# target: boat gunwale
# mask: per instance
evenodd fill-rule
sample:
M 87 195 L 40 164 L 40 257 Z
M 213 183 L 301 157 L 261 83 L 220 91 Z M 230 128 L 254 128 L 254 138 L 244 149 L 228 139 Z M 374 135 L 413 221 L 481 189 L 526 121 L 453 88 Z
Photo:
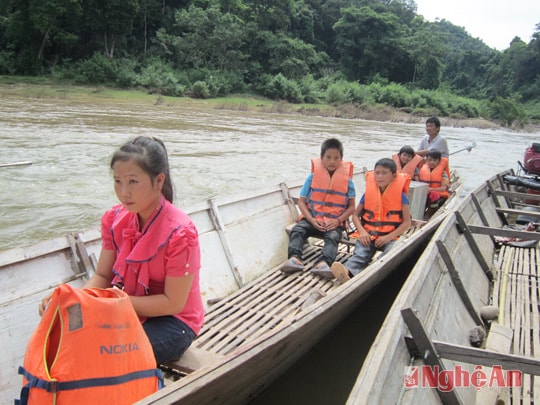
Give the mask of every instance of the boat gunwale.
M 383 280 L 376 281 L 376 275 L 383 279 L 398 266 L 407 255 L 403 256 L 403 251 L 398 247 L 408 247 L 409 254 L 432 233 L 437 229 L 450 212 L 453 212 L 451 208 L 458 199 L 459 186 L 455 191 L 449 207 L 444 207 L 429 221 L 423 224 L 411 235 L 406 240 L 402 240 L 385 255 L 374 261 L 361 273 L 347 282 L 332 290 L 307 309 L 298 313 L 287 323 L 280 324 L 273 330 L 242 346 L 218 360 L 216 364 L 199 369 L 137 403 L 138 405 L 160 403 L 164 401 L 172 403 L 189 401 L 189 396 L 206 386 L 211 386 L 215 382 L 230 373 L 234 373 L 234 366 L 254 361 L 267 351 L 279 351 L 279 346 L 284 344 L 283 336 L 290 336 L 295 332 L 299 333 L 302 328 L 325 313 L 334 313 L 340 315 L 333 318 L 335 323 L 340 319 L 344 319 L 354 308 L 361 298 L 366 296 L 365 291 L 371 289 Z M 386 269 L 386 274 L 381 270 Z
M 374 272 L 378 269 L 385 267 L 390 262 L 402 254 L 401 249 L 397 248 L 389 252 L 385 257 L 374 262 L 366 270 L 364 277 L 360 277 L 335 289 L 336 293 L 329 294 L 325 297 L 315 306 L 310 307 L 310 311 L 303 311 L 292 318 L 288 326 L 278 327 L 273 331 L 270 337 L 283 333 L 287 333 L 289 327 L 297 330 L 301 324 L 306 324 L 310 319 L 314 319 L 320 314 L 326 312 L 337 312 L 331 307 L 342 308 L 357 300 L 371 285 L 373 280 L 366 276 Z M 60 253 L 64 250 L 66 254 L 70 254 L 71 245 L 68 236 L 54 238 L 55 250 L 51 251 L 46 251 L 45 247 L 49 245 L 47 240 L 25 248 L 15 248 L 0 252 L 0 258 L 7 257 L 16 258 L 1 266 L 6 267 L 30 259 L 36 259 L 40 257 Z M 414 242 L 422 239 L 424 234 L 440 223 L 447 212 L 442 208 L 440 219 L 435 218 L 425 224 L 416 234 L 409 237 L 409 242 Z M 239 349 L 240 356 L 249 351 L 252 346 L 258 351 L 269 339 L 269 335 L 263 335 L 252 343 Z M 242 200 L 232 200 L 233 196 L 215 200 L 219 208 L 241 201 L 247 201 L 261 196 L 261 194 L 250 193 L 250 195 Z M 187 215 L 195 215 L 200 212 L 210 216 L 211 206 L 210 199 L 199 204 L 195 210 L 192 206 Z M 265 192 L 262 196 L 278 193 L 284 195 L 281 205 L 286 206 L 287 202 L 282 185 L 267 187 Z M 86 241 L 86 236 L 81 236 L 85 242 L 99 243 L 100 238 L 98 230 L 83 231 L 80 235 L 90 235 Z M 341 302 L 339 296 L 344 294 L 350 296 L 345 303 Z M 19 254 L 24 250 L 35 251 L 32 255 Z M 233 350 L 230 360 L 236 363 L 235 357 L 238 353 Z M 330 310 L 321 311 L 319 306 L 323 303 L 327 303 L 323 306 Z M 289 190 L 294 189 L 300 190 L 301 185 L 286 188 Z M 229 368 L 230 362 L 222 362 L 218 363 Z M 343 312 L 339 317 L 344 318 L 347 313 Z M 347 291 L 356 292 L 356 295 Z M 272 350 L 272 345 L 267 346 Z M 16 252 L 9 254 L 5 252 Z M 279 338 L 276 338 L 279 345 Z M 197 371 L 192 374 L 196 375 Z
M 365 396 L 366 386 L 370 386 L 370 394 L 376 382 L 380 382 L 378 386 L 383 386 L 389 371 L 385 368 L 389 359 L 393 359 L 398 351 L 406 346 L 405 341 L 397 340 L 396 336 L 400 337 L 407 328 L 402 317 L 401 310 L 409 307 L 414 297 L 417 292 L 415 286 L 423 285 L 425 280 L 424 276 L 431 272 L 422 271 L 424 267 L 429 267 L 431 256 L 440 257 L 437 247 L 437 242 L 444 240 L 449 227 L 456 226 L 456 213 L 468 206 L 475 207 L 474 200 L 478 194 L 485 192 L 491 196 L 490 185 L 501 180 L 502 176 L 514 172 L 510 169 L 499 173 L 484 181 L 462 199 L 450 215 L 448 215 L 432 237 L 429 245 L 418 260 L 391 307 L 360 370 L 356 381 L 349 395 L 347 404 L 354 405 L 367 401 Z M 380 353 L 384 353 L 385 361 L 382 360 Z M 400 364 L 404 367 L 411 364 Z M 490 282 L 490 295 L 492 286 Z M 382 394 L 378 390 L 378 396 Z M 434 295 L 434 291 L 429 294 Z M 382 397 L 378 397 L 380 401 Z

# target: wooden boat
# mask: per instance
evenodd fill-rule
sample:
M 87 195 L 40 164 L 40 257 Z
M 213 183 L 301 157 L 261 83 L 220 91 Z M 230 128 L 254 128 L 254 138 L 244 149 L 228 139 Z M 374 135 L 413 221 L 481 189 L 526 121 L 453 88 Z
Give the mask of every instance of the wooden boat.
M 531 358 L 540 348 L 536 258 L 539 253 L 537 243 L 531 248 L 520 248 L 519 243 L 501 248 L 499 242 L 517 239 L 540 241 L 540 233 L 507 228 L 515 216 L 523 213 L 524 201 L 531 198 L 540 201 L 540 197 L 517 192 L 503 180 L 507 176 L 514 176 L 513 171 L 506 171 L 488 180 L 461 201 L 456 210 L 448 215 L 435 234 L 414 267 L 393 304 L 365 360 L 348 400 L 348 404 L 400 403 L 407 404 L 464 403 L 495 404 L 500 391 L 488 385 L 501 386 L 491 378 L 500 376 L 492 371 L 507 370 L 540 375 L 540 360 Z M 521 282 L 514 283 L 510 294 L 510 287 L 505 287 L 504 267 L 509 260 L 519 269 L 516 276 Z M 523 395 L 531 397 L 533 391 L 537 402 L 540 398 L 540 387 L 536 379 L 533 389 L 529 378 L 529 387 L 523 389 Z M 498 319 L 488 320 L 486 314 L 494 309 L 498 307 Z M 482 331 L 488 331 L 487 338 L 477 349 Z M 532 296 L 524 305 L 519 303 L 528 295 Z M 445 377 L 441 380 L 429 380 L 430 376 Z M 523 286 L 523 280 L 530 280 L 532 286 Z M 447 377 L 454 377 L 453 385 L 448 383 Z M 519 325 L 518 317 L 528 320 Z M 512 395 L 516 396 L 519 389 L 514 387 Z M 479 376 L 488 380 L 474 380 Z
M 374 261 L 360 276 L 342 286 L 335 282 L 314 276 L 309 271 L 287 276 L 277 269 L 286 259 L 288 236 L 285 229 L 297 219 L 298 211 L 295 201 L 301 187 L 281 184 L 251 196 L 208 200 L 187 210 L 199 230 L 202 254 L 201 291 L 207 304 L 205 324 L 199 336 L 188 351 L 177 363 L 164 365 L 174 378 L 181 378 L 142 403 L 168 402 L 197 403 L 235 402 L 249 397 L 259 392 L 313 346 L 336 324 L 347 316 L 357 303 L 413 252 L 421 247 L 435 230 L 455 199 L 451 198 L 427 224 L 422 221 L 401 238 L 396 247 L 382 259 Z M 61 282 L 80 287 L 93 271 L 100 248 L 100 236 L 96 230 L 40 243 L 31 247 L 15 249 L 0 253 L 0 273 L 4 282 L 0 308 L 0 317 L 3 321 L 0 338 L 6 354 L 0 357 L 0 402 L 8 402 L 19 396 L 21 380 L 16 368 L 21 365 L 27 340 L 39 321 L 37 313 L 38 302 Z M 308 271 L 318 255 L 321 244 L 314 240 L 304 251 Z M 412 184 L 411 201 L 417 201 L 422 215 L 426 185 Z M 343 261 L 349 257 L 352 243 L 343 243 L 337 259 Z M 364 175 L 355 175 L 356 190 L 364 190 Z

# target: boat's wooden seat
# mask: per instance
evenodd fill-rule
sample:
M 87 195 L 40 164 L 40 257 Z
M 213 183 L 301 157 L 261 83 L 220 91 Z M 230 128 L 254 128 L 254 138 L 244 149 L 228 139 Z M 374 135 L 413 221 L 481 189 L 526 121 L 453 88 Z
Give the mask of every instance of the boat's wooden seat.
M 182 355 L 181 360 L 171 362 L 164 364 L 165 368 L 177 373 L 184 374 L 188 374 L 199 369 L 215 364 L 224 356 L 200 349 L 194 346 L 190 346 Z

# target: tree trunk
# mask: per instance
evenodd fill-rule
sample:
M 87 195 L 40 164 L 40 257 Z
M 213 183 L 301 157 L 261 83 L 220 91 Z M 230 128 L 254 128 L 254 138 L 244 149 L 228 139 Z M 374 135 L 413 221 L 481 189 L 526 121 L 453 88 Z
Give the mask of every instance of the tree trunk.
M 105 29 L 104 34 L 104 41 L 105 51 L 105 55 L 107 56 L 109 55 L 108 42 L 107 33 Z
M 109 48 L 109 55 L 108 55 L 110 59 L 113 59 L 114 55 L 115 45 L 115 37 L 113 33 L 111 36 L 112 37 L 111 40 Z
M 115 38 L 114 34 L 108 35 L 107 36 L 107 31 L 104 32 L 104 37 L 105 55 L 110 59 L 112 59 L 114 55 L 115 42 Z
M 147 13 L 145 8 L 144 19 L 144 54 L 146 57 L 147 47 Z
M 46 42 L 48 38 L 50 30 L 52 29 L 53 23 L 52 21 L 47 27 L 47 28 L 43 36 L 41 44 L 37 57 L 38 61 L 41 61 L 43 57 L 44 50 Z

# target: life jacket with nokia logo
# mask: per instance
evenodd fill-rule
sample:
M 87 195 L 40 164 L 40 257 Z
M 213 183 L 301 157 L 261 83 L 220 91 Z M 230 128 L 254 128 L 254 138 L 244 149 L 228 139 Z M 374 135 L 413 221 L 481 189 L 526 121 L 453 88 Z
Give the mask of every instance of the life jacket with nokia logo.
M 392 158 L 396 164 L 398 172 L 405 173 L 409 175 L 412 180 L 415 175 L 415 170 L 423 160 L 422 156 L 415 154 L 413 158 L 404 166 L 402 167 L 400 159 L 399 154 L 392 154 Z
M 98 403 L 131 404 L 157 391 L 163 384 L 162 372 L 157 368 L 153 350 L 127 294 L 119 289 L 79 289 L 63 284 L 56 288 L 47 309 L 28 343 L 24 358 L 24 367 L 19 367 L 19 374 L 23 374 L 23 386 L 18 404 L 94 404 Z
M 441 158 L 440 162 L 432 171 L 426 163 L 420 168 L 419 175 L 419 181 L 421 182 L 428 183 L 430 188 L 438 188 L 442 186 L 443 173 L 447 174 L 448 178 L 450 178 L 448 163 L 448 158 Z M 449 192 L 447 191 L 438 191 L 442 198 L 449 198 Z
M 353 163 L 342 161 L 331 177 L 326 167 L 325 169 L 320 158 L 316 158 L 312 160 L 312 171 L 313 175 L 311 187 L 311 193 L 308 198 L 309 204 L 313 217 L 318 218 L 338 218 L 345 210 L 349 204 L 348 193 L 349 180 L 353 175 Z
M 381 192 L 378 185 L 375 180 L 375 175 L 373 171 L 369 171 L 366 175 L 366 188 L 364 198 L 364 204 L 361 216 L 361 223 L 365 230 L 374 238 L 388 234 L 397 228 L 403 221 L 403 214 L 402 193 L 408 194 L 409 185 L 411 180 L 407 174 L 403 173 L 397 173 L 393 180 L 387 187 L 384 192 Z

